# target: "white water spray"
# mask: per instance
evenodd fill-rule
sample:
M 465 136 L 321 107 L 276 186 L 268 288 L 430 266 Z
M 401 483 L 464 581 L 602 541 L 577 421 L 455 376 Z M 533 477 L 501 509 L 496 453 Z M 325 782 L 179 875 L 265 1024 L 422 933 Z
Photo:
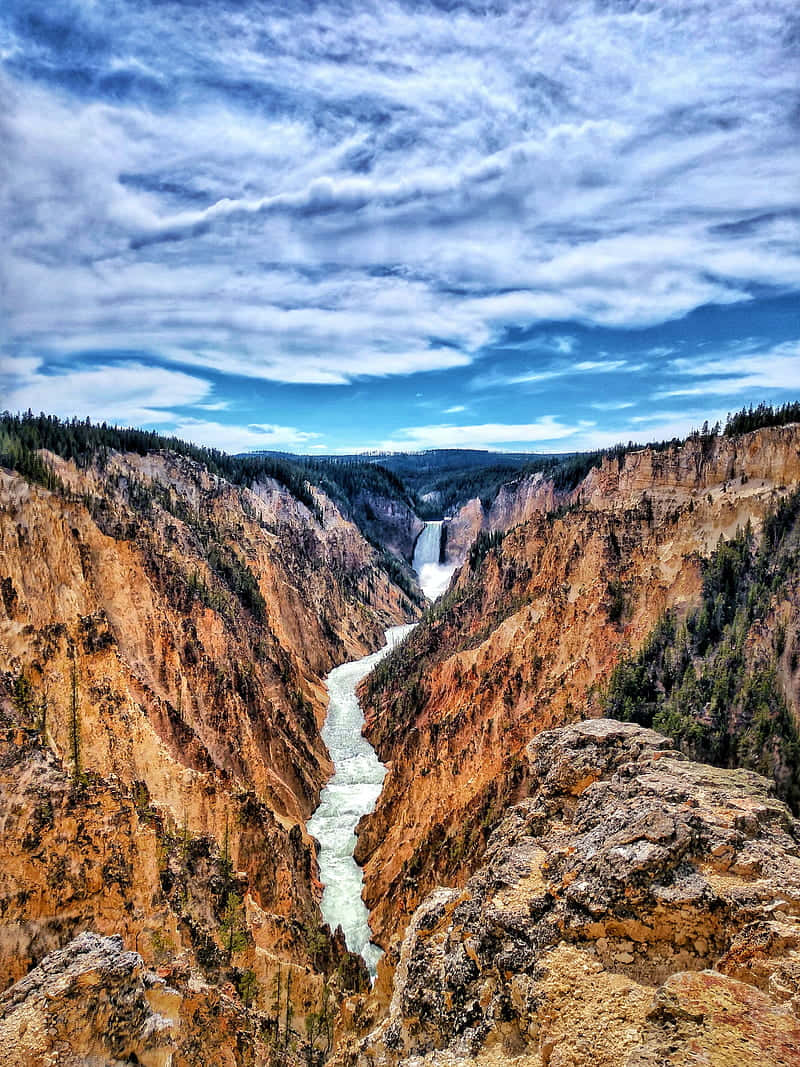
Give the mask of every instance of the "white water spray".
M 413 567 L 418 576 L 420 586 L 425 594 L 430 600 L 434 600 L 447 589 L 452 575 L 456 568 L 455 564 L 444 564 L 440 562 L 442 527 L 442 520 L 427 522 L 416 542 L 413 559 Z

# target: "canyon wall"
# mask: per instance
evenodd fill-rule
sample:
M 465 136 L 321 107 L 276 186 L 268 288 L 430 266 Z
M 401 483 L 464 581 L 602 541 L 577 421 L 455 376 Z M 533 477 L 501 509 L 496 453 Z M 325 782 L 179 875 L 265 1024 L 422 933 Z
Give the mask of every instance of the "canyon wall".
M 433 607 L 401 651 L 388 658 L 362 689 L 370 738 L 390 770 L 375 812 L 360 823 L 357 856 L 365 866 L 366 895 L 378 940 L 388 951 L 387 967 L 397 960 L 398 941 L 416 905 L 437 884 L 462 885 L 480 859 L 490 832 L 509 803 L 526 793 L 528 770 L 523 754 L 529 739 L 541 731 L 599 711 L 596 695 L 622 654 L 639 648 L 666 607 L 680 614 L 696 603 L 701 589 L 701 558 L 750 520 L 756 527 L 783 490 L 800 480 L 800 433 L 795 426 L 756 432 L 741 438 L 692 439 L 681 448 L 633 453 L 591 472 L 557 511 L 538 510 L 459 572 L 449 593 Z M 522 507 L 533 499 L 526 491 Z
M 159 452 L 143 455 L 114 453 L 84 470 L 51 455 L 47 457 L 65 489 L 53 493 L 8 471 L 0 471 L 0 665 L 2 673 L 0 757 L 0 972 L 8 985 L 83 930 L 119 935 L 150 964 L 173 970 L 185 986 L 198 968 L 212 983 L 232 974 L 259 1007 L 273 1003 L 276 976 L 293 974 L 291 994 L 298 1016 L 316 1005 L 323 973 L 341 967 L 359 984 L 361 966 L 322 930 L 314 848 L 303 828 L 331 768 L 319 731 L 327 701 L 322 679 L 333 665 L 380 647 L 384 627 L 414 619 L 417 609 L 387 575 L 375 550 L 322 493 L 314 493 L 314 513 L 277 482 L 235 487 L 186 457 Z
M 557 492 L 552 482 L 539 472 L 510 482 L 500 488 L 490 508 L 486 509 L 478 498 L 468 501 L 447 521 L 446 562 L 461 565 L 467 557 L 471 545 L 480 532 L 504 532 L 514 526 L 526 521 L 539 513 L 551 511 L 569 494 Z

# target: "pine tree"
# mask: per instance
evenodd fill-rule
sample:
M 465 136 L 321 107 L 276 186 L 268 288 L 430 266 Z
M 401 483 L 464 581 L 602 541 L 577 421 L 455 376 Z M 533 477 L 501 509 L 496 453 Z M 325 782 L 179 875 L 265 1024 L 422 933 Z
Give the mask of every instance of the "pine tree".
M 235 952 L 241 952 L 247 945 L 247 937 L 245 917 L 241 898 L 234 891 L 228 891 L 220 928 L 224 949 L 229 963 Z

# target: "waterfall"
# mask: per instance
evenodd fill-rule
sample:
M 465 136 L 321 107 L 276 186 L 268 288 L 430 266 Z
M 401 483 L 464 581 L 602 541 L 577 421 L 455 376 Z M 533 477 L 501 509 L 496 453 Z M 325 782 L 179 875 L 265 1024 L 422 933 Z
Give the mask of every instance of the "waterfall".
M 440 562 L 442 528 L 443 522 L 438 520 L 426 522 L 424 527 L 418 538 L 415 546 L 412 565 L 418 576 L 420 586 L 429 599 L 434 600 L 446 590 L 456 565 L 444 564 Z

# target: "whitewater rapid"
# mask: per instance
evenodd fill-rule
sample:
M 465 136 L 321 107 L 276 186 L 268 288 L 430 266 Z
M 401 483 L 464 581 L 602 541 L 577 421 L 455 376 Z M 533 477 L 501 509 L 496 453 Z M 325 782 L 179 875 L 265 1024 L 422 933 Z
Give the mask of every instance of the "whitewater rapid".
M 320 804 L 308 824 L 308 830 L 320 842 L 319 863 L 324 889 L 321 905 L 324 920 L 334 929 L 341 924 L 349 950 L 361 954 L 373 975 L 382 951 L 371 943 L 367 909 L 362 900 L 362 872 L 352 856 L 356 841 L 355 829 L 360 817 L 374 809 L 386 772 L 370 744 L 361 734 L 364 718 L 356 696 L 356 686 L 413 628 L 413 624 L 391 627 L 386 632 L 386 645 L 378 652 L 335 668 L 327 677 L 326 684 L 329 694 L 327 717 L 321 733 L 335 766 L 334 775 L 322 791 Z
M 321 733 L 334 765 L 334 774 L 322 792 L 319 805 L 308 824 L 308 830 L 319 842 L 318 860 L 324 889 L 321 904 L 323 919 L 334 929 L 341 924 L 349 950 L 362 954 L 373 976 L 382 951 L 370 941 L 371 933 L 368 923 L 368 911 L 361 898 L 363 875 L 353 856 L 356 840 L 355 830 L 360 817 L 372 811 L 380 793 L 386 770 L 361 732 L 365 721 L 355 693 L 358 684 L 415 626 L 409 624 L 390 628 L 385 632 L 386 644 L 382 649 L 361 659 L 344 664 L 331 671 L 326 680 L 329 697 L 327 716 Z M 413 563 L 422 589 L 429 599 L 434 599 L 444 591 L 455 568 L 439 563 L 442 522 L 427 522 L 417 541 Z

